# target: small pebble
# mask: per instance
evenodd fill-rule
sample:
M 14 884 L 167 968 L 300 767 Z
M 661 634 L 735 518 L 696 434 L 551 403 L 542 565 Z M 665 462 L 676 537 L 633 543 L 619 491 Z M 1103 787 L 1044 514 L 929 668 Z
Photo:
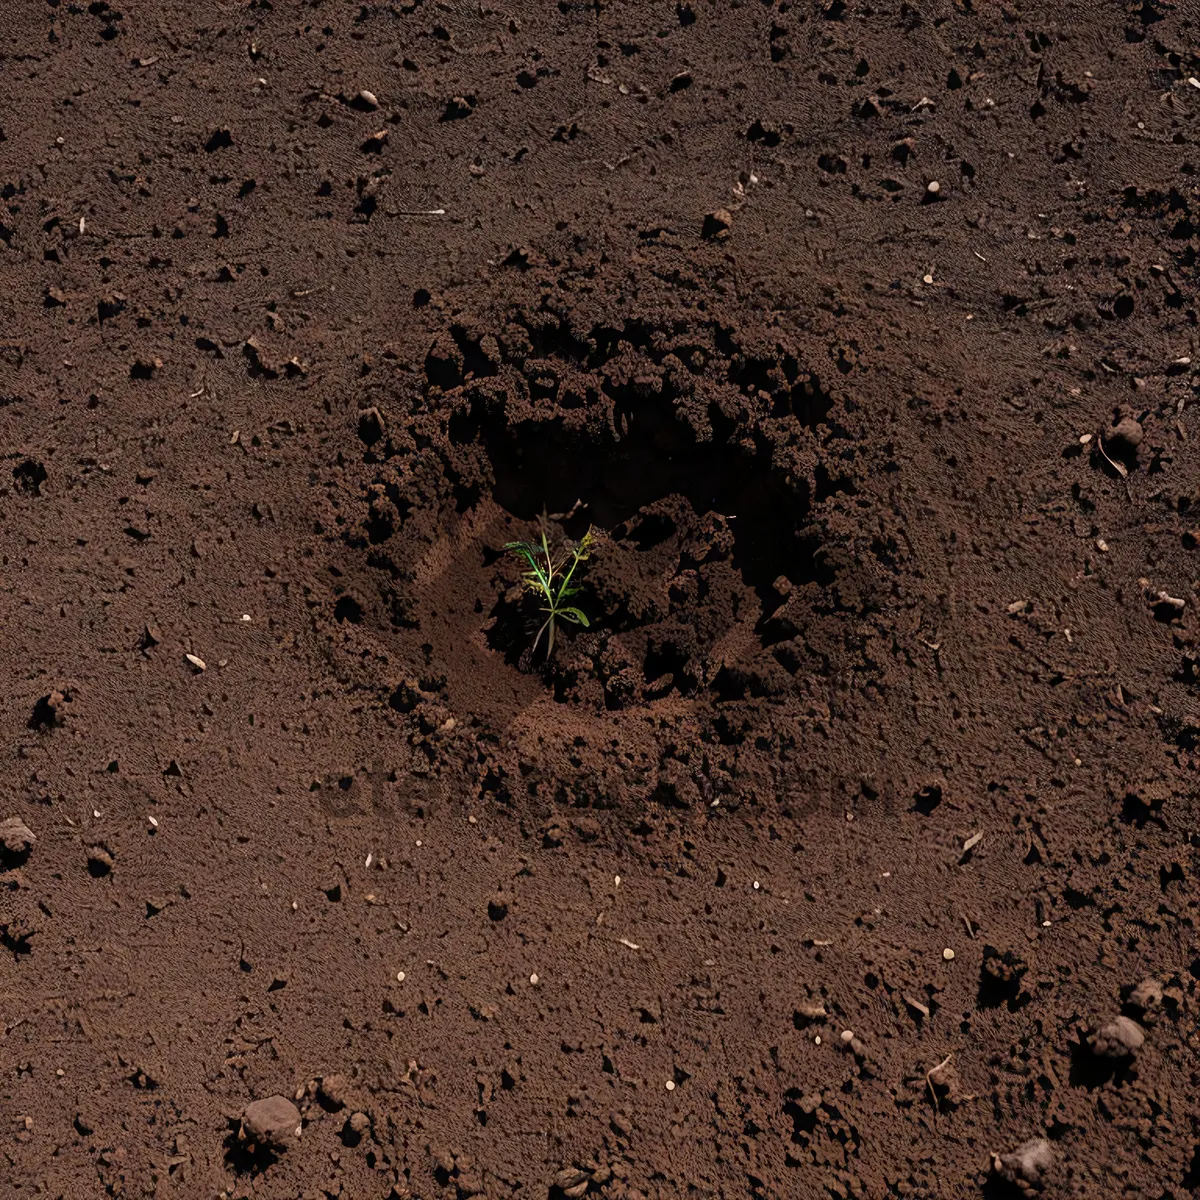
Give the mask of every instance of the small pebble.
M 404 971 L 399 971 L 396 977 L 398 982 L 404 982 L 406 975 Z
M 665 1084 L 666 1090 L 671 1091 L 675 1090 L 676 1085 L 673 1080 L 667 1080 Z
M 365 89 L 359 92 L 359 99 L 367 106 L 373 109 L 378 107 L 378 100 L 374 93 Z
M 855 1035 L 853 1030 L 846 1029 L 841 1032 L 840 1037 L 843 1042 L 848 1043 L 854 1039 Z
M 760 889 L 760 883 L 757 879 L 753 883 L 753 887 L 756 891 Z
M 186 660 L 198 671 L 202 671 L 206 670 L 206 664 L 204 660 L 195 655 L 189 653 L 185 655 Z
M 814 1044 L 819 1045 L 822 1043 L 822 1039 L 820 1035 L 816 1035 L 814 1039 Z
M 468 818 L 469 823 L 473 825 L 477 824 L 477 819 L 474 815 L 470 815 Z
M 620 886 L 621 882 L 621 876 L 617 874 L 614 878 L 614 886 Z
M 159 824 L 158 820 L 152 816 L 148 816 L 148 820 L 152 827 L 157 828 Z
M 539 977 L 536 973 L 530 974 L 529 980 L 530 984 L 535 985 L 539 984 Z
M 939 181 L 934 180 L 927 183 L 927 191 L 932 194 L 939 194 L 941 185 Z
M 932 274 L 927 274 L 923 276 L 923 282 L 928 285 L 932 285 L 934 282 L 934 278 Z
M 1052 923 L 1050 920 L 1044 920 L 1042 923 L 1043 927 L 1050 927 Z
M 954 950 L 950 948 L 945 948 L 943 951 L 943 958 L 948 961 L 953 960 L 955 956 Z

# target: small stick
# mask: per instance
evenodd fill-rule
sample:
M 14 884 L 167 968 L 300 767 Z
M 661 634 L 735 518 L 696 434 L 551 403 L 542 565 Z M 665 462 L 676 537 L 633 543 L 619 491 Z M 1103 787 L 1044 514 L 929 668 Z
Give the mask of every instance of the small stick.
M 945 1059 L 927 1072 L 925 1078 L 926 1078 L 927 1086 L 935 1107 L 935 1113 L 940 1114 L 940 1103 L 932 1079 L 932 1075 L 950 1063 L 953 1056 L 953 1051 L 945 1057 Z

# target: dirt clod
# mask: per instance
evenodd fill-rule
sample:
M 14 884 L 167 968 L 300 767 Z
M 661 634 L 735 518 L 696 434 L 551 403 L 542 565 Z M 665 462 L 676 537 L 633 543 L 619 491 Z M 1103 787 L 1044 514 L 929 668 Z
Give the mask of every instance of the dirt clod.
M 1151 1026 L 1161 1014 L 1165 993 L 1163 984 L 1156 978 L 1150 977 L 1141 981 L 1129 994 L 1126 1004 L 1132 1011 L 1131 1015 L 1143 1026 Z
M 37 840 L 36 836 L 20 818 L 10 817 L 0 822 L 0 845 L 11 854 L 16 855 L 23 854 L 31 850 Z
M 703 219 L 701 234 L 705 240 L 723 240 L 728 238 L 732 224 L 733 217 L 727 209 L 719 208 L 707 214 Z
M 1000 1156 L 996 1161 L 997 1174 L 1026 1192 L 1039 1190 L 1043 1187 L 1046 1174 L 1054 1164 L 1054 1153 L 1049 1141 L 1040 1138 L 1027 1141 L 1011 1152 Z

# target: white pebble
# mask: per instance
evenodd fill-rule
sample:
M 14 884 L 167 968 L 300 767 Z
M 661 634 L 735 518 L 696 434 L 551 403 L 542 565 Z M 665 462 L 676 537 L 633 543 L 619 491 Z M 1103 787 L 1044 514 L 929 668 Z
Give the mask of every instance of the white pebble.
M 368 853 L 365 860 L 365 868 L 369 868 L 373 860 L 373 853 Z
M 468 818 L 469 823 L 473 825 L 477 824 L 477 819 L 474 815 L 470 815 Z
M 1042 923 L 1043 927 L 1050 927 L 1052 923 L 1050 920 L 1044 920 Z
M 928 285 L 932 285 L 934 282 L 934 276 L 931 274 L 925 274 L 923 277 L 923 282 Z
M 945 948 L 943 951 L 943 958 L 948 961 L 953 960 L 955 956 L 954 950 L 950 948 Z
M 402 982 L 406 979 L 406 975 L 404 971 L 399 971 L 396 975 L 397 981 Z
M 621 876 L 617 874 L 614 878 L 614 886 L 619 887 L 621 883 Z
M 673 1080 L 667 1080 L 665 1084 L 666 1090 L 671 1091 L 675 1090 L 676 1085 Z
M 159 824 L 158 820 L 153 816 L 148 816 L 148 821 L 153 827 L 157 828 Z
M 756 891 L 760 889 L 760 883 L 757 879 L 753 883 L 753 887 Z
M 188 652 L 185 657 L 188 662 L 199 671 L 206 671 L 206 664 L 204 660 Z
M 421 847 L 423 843 L 419 838 L 415 843 L 416 847 Z
M 841 1039 L 844 1043 L 848 1043 L 854 1039 L 855 1035 L 853 1030 L 845 1029 L 840 1034 Z
M 817 1035 L 814 1039 L 814 1044 L 819 1045 L 822 1043 L 822 1039 L 820 1035 Z
M 529 978 L 529 983 L 536 986 L 539 982 L 539 977 L 536 973 L 532 973 Z
M 940 192 L 940 183 L 936 179 L 927 183 L 927 191 L 933 194 L 936 194 Z
M 243 614 L 241 620 L 244 622 L 250 622 L 252 619 L 250 614 Z

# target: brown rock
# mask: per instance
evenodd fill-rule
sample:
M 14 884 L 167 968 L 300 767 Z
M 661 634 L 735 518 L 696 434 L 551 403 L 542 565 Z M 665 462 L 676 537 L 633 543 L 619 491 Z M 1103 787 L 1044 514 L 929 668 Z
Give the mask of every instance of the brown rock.
M 0 844 L 12 854 L 22 854 L 32 849 L 37 839 L 30 829 L 18 817 L 10 817 L 0 823 Z
M 1145 1040 L 1145 1033 L 1138 1023 L 1125 1016 L 1120 1016 L 1104 1025 L 1089 1037 L 1089 1043 L 1095 1056 L 1113 1059 L 1130 1059 L 1141 1047 Z
M 280 1095 L 275 1095 L 268 1098 L 251 1102 L 243 1112 L 241 1134 L 243 1139 L 254 1144 L 278 1150 L 285 1150 L 299 1138 L 301 1130 L 301 1114 L 291 1101 Z

